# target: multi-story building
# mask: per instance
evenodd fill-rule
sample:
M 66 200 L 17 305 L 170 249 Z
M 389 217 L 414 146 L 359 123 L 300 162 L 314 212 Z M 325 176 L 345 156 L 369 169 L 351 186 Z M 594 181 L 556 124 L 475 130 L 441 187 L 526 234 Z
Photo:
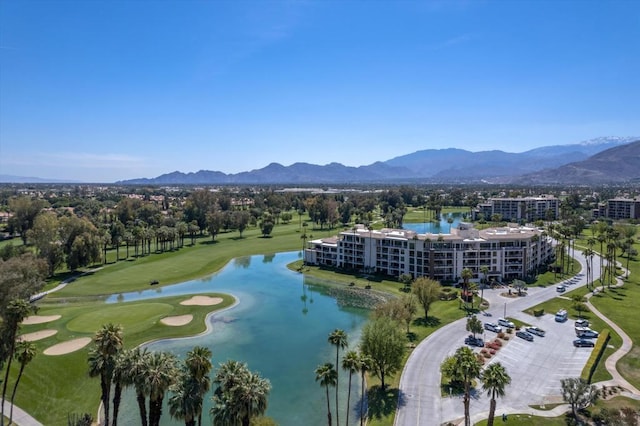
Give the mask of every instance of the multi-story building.
M 605 217 L 613 220 L 636 219 L 640 219 L 640 197 L 636 197 L 632 199 L 628 198 L 616 198 L 607 200 L 606 203 L 601 203 L 593 212 L 594 218 L 601 217 Z
M 559 212 L 559 199 L 550 195 L 542 195 L 538 197 L 508 198 L 491 198 L 485 203 L 480 204 L 473 210 L 474 219 L 478 219 L 481 215 L 488 220 L 494 215 L 500 215 L 502 220 L 514 222 L 525 222 L 530 223 L 539 220 L 554 220 L 558 218 Z
M 406 273 L 413 277 L 426 276 L 440 281 L 459 282 L 463 268 L 471 269 L 476 281 L 485 277 L 500 280 L 508 280 L 524 277 L 550 261 L 554 254 L 552 240 L 535 227 L 509 227 L 478 230 L 470 224 L 462 223 L 449 234 L 419 234 L 413 231 L 398 229 L 369 230 L 362 225 L 358 225 L 352 229 L 342 232 L 336 237 L 314 240 L 307 243 L 304 258 L 308 264 L 329 266 L 347 270 L 384 274 L 396 277 Z

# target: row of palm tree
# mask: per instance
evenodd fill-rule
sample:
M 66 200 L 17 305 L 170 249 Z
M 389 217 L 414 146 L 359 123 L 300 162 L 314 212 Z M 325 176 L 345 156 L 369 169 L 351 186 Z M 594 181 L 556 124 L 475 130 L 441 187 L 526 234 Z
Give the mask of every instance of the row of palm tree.
M 335 387 L 335 403 L 336 425 L 340 425 L 339 418 L 339 372 L 337 367 L 339 366 L 339 351 L 348 348 L 348 335 L 342 330 L 336 329 L 329 334 L 328 341 L 330 344 L 336 347 L 336 364 L 328 362 L 318 366 L 315 371 L 316 379 L 320 384 L 320 386 L 325 388 L 327 405 L 327 413 L 328 425 L 332 426 L 332 414 L 329 393 L 329 387 Z M 345 425 L 349 426 L 349 421 L 352 380 L 354 374 L 361 373 L 360 425 L 362 426 L 365 421 L 366 415 L 364 411 L 365 391 L 365 375 L 371 368 L 372 361 L 369 357 L 355 350 L 351 350 L 344 354 L 341 365 L 342 369 L 349 373 Z
M 162 415 L 163 401 L 168 391 L 172 394 L 168 402 L 170 414 L 174 418 L 185 421 L 185 426 L 195 426 L 197 420 L 200 426 L 204 396 L 210 390 L 211 350 L 203 347 L 195 347 L 189 352 L 183 364 L 179 363 L 175 355 L 164 352 L 150 352 L 145 348 L 123 349 L 123 330 L 121 326 L 109 323 L 96 332 L 93 340 L 94 344 L 88 354 L 89 376 L 100 378 L 101 398 L 104 415 L 102 424 L 116 426 L 118 421 L 119 409 L 123 390 L 127 387 L 134 387 L 142 426 L 158 426 Z M 112 402 L 110 399 L 112 388 L 113 392 Z

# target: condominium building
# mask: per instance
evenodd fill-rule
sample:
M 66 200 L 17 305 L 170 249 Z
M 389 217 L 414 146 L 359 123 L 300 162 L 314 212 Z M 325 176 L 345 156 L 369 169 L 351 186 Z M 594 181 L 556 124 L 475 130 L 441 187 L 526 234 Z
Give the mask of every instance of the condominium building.
M 550 195 L 542 195 L 538 197 L 508 198 L 491 198 L 485 203 L 480 204 L 473 210 L 474 219 L 478 219 L 481 215 L 488 220 L 494 215 L 500 215 L 502 220 L 514 222 L 525 222 L 530 223 L 539 220 L 554 220 L 558 218 L 559 212 L 559 199 Z
M 486 277 L 501 280 L 508 280 L 524 277 L 550 261 L 554 254 L 552 241 L 536 228 L 526 227 L 508 227 L 477 230 L 469 223 L 462 223 L 449 234 L 419 234 L 411 230 L 394 229 L 370 230 L 361 225 L 342 232 L 336 237 L 308 241 L 304 256 L 305 262 L 309 264 L 328 266 L 346 270 L 385 274 L 395 278 L 405 273 L 414 277 L 426 276 L 440 281 L 459 282 L 464 267 L 471 270 L 475 281 Z
M 628 198 L 616 198 L 607 200 L 606 203 L 601 203 L 598 208 L 593 211 L 594 218 L 605 217 L 613 220 L 636 219 L 640 219 L 640 197 L 636 197 L 632 199 Z

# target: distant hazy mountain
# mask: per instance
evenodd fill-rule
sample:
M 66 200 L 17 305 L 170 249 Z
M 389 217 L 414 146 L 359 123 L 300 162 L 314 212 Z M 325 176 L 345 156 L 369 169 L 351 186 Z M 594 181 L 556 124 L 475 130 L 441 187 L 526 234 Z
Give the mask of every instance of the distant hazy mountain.
M 614 147 L 598 153 L 583 161 L 573 162 L 554 169 L 547 169 L 518 178 L 513 182 L 528 184 L 590 184 L 636 182 L 640 182 L 640 139 L 638 141 Z
M 0 183 L 21 183 L 19 184 L 28 183 L 78 183 L 77 181 L 56 179 L 45 178 L 35 177 L 31 177 L 8 175 L 0 175 Z

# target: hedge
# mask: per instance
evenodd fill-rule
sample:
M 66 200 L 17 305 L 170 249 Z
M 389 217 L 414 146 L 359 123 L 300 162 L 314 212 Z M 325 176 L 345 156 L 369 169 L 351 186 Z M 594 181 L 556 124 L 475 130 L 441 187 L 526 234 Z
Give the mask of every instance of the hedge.
M 592 377 L 601 358 L 606 348 L 608 342 L 610 338 L 610 333 L 609 329 L 604 329 L 599 335 L 599 336 L 588 360 L 582 372 L 581 376 L 587 383 L 591 383 Z

